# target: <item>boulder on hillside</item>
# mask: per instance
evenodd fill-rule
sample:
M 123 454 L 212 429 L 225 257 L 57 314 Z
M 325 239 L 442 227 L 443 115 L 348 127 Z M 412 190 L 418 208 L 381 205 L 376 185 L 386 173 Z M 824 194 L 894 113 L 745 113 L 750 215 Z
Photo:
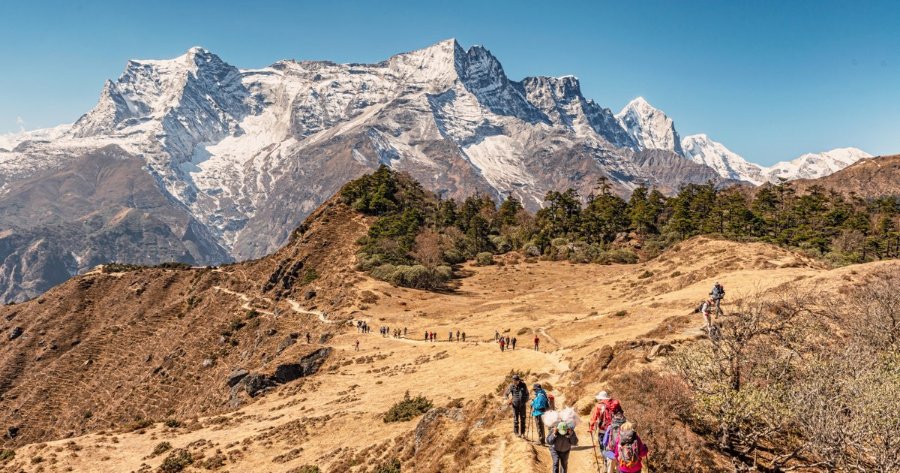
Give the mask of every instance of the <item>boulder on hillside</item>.
M 316 373 L 332 350 L 330 347 L 323 347 L 312 352 L 302 357 L 296 362 L 279 364 L 276 368 L 274 375 L 272 377 L 275 381 L 281 384 L 295 380 L 299 378 L 309 376 Z
M 230 374 L 226 382 L 229 387 L 233 387 L 241 381 L 245 377 L 250 373 L 244 369 L 237 369 Z
M 17 326 L 10 331 L 9 336 L 8 335 L 9 340 L 13 340 L 21 336 L 24 332 L 22 328 Z

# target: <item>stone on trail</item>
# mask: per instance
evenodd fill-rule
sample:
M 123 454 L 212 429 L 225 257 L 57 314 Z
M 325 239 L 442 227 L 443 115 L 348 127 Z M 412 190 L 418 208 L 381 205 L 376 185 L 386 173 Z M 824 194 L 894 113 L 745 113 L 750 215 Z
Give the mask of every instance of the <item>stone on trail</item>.
M 24 330 L 20 327 L 16 327 L 11 330 L 11 331 L 9 335 L 9 339 L 10 341 L 15 339 L 19 337 L 23 334 Z

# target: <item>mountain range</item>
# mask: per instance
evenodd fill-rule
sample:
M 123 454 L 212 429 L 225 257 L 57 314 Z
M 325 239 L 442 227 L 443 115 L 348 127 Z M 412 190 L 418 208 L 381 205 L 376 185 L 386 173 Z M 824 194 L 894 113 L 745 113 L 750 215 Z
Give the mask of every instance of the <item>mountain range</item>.
M 261 69 L 239 69 L 199 46 L 172 60 L 130 60 L 118 80 L 105 82 L 97 105 L 73 124 L 0 137 L 0 299 L 5 302 L 29 299 L 75 274 L 110 261 L 150 264 L 175 260 L 198 266 L 260 257 L 283 245 L 293 228 L 345 182 L 383 164 L 406 172 L 442 197 L 462 197 L 479 191 L 497 198 L 515 194 L 530 210 L 538 209 L 547 191 L 574 188 L 584 196 L 594 191 L 598 178 L 605 177 L 617 193 L 624 194 L 643 184 L 671 193 L 684 184 L 713 182 L 719 185 L 820 177 L 870 155 L 852 148 L 808 155 L 768 168 L 751 163 L 704 135 L 680 137 L 671 118 L 639 97 L 617 114 L 582 95 L 578 79 L 572 76 L 508 78 L 498 60 L 481 45 L 465 49 L 451 39 L 374 64 L 338 64 L 326 61 L 282 61 Z

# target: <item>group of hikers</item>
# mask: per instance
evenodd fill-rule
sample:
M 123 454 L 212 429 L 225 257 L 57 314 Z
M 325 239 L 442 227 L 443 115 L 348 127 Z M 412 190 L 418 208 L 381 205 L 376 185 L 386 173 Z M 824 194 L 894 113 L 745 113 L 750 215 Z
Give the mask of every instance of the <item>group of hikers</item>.
M 636 473 L 642 471 L 644 459 L 648 456 L 648 449 L 636 432 L 634 423 L 628 422 L 619 400 L 611 398 L 605 390 L 596 395 L 596 404 L 593 408 L 588 431 L 591 437 L 596 466 L 600 469 L 600 455 L 603 457 L 603 472 Z M 551 393 L 546 392 L 539 383 L 533 385 L 534 399 L 530 398 L 527 385 L 519 375 L 514 375 L 505 395 L 513 411 L 514 423 L 514 434 L 523 439 L 526 435 L 526 425 L 527 408 L 531 407 L 531 414 L 539 444 L 548 446 L 551 456 L 553 473 L 567 473 L 569 456 L 572 448 L 578 445 L 578 438 L 573 425 L 563 420 L 550 427 L 550 432 L 545 436 L 543 417 L 548 411 L 555 411 L 555 401 Z M 596 433 L 597 444 L 594 443 Z
M 501 352 L 502 352 L 508 349 L 514 350 L 516 347 L 518 341 L 516 337 L 502 336 L 500 335 L 499 331 L 495 331 L 495 340 L 499 345 Z M 535 351 L 539 351 L 540 339 L 538 335 L 534 335 L 533 346 Z
M 437 333 L 432 331 L 425 331 L 425 341 L 429 341 L 433 342 L 437 341 Z M 466 333 L 458 330 L 455 333 L 455 342 L 461 342 L 459 341 L 466 342 Z M 448 332 L 448 337 L 447 341 L 452 342 L 454 341 L 454 333 L 452 330 Z
M 510 339 L 509 335 L 504 337 L 500 337 L 498 341 L 501 352 L 507 349 L 514 350 L 518 340 L 514 337 Z
M 367 322 L 361 320 L 357 320 L 356 325 L 358 333 L 370 333 L 370 328 Z

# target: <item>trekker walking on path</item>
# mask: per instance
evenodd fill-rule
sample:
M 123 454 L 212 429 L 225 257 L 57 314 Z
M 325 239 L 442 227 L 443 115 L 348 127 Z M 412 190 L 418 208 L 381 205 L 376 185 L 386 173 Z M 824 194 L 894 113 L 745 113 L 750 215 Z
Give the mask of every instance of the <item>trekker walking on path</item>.
M 514 336 L 511 341 L 512 348 L 514 351 L 516 346 L 517 340 Z
M 705 324 L 704 329 L 707 331 L 709 331 L 712 325 L 712 312 L 715 305 L 714 301 L 711 299 L 707 299 L 709 300 L 704 301 L 700 308 L 700 310 L 703 316 Z
M 311 342 L 311 336 L 309 332 L 306 333 L 306 338 L 307 344 L 310 344 Z
M 589 432 L 592 434 L 597 431 L 598 439 L 602 442 L 602 436 L 611 423 L 615 413 L 622 411 L 619 401 L 611 398 L 606 391 L 600 391 L 595 398 L 597 402 L 592 413 L 589 425 Z
M 456 332 L 456 341 L 459 342 L 460 340 L 460 332 L 458 329 Z
M 453 333 L 451 330 L 448 335 L 448 341 L 451 342 L 453 341 Z
M 505 340 L 502 338 L 500 338 L 499 343 L 499 347 L 500 345 L 501 352 L 505 351 Z
M 428 341 L 429 337 L 429 333 L 427 330 L 425 333 L 425 341 Z
M 725 295 L 725 291 L 723 286 L 717 281 L 714 285 L 710 293 L 710 298 L 714 301 L 717 314 L 721 312 L 720 305 L 721 301 Z
M 539 346 L 540 340 L 538 335 L 535 335 L 534 340 L 534 351 L 539 351 Z
M 465 342 L 466 340 L 466 336 L 465 332 L 462 332 L 461 337 L 462 335 L 462 341 Z
M 540 384 L 534 384 L 533 389 L 535 396 L 531 404 L 532 410 L 532 415 L 536 432 L 541 445 L 545 445 L 545 430 L 541 415 L 551 407 L 546 393 L 542 388 Z
M 560 422 L 557 426 L 547 437 L 547 443 L 549 444 L 551 456 L 553 462 L 551 473 L 568 473 L 568 458 L 572 447 L 577 446 L 578 442 L 574 429 L 570 429 L 565 422 Z
M 642 471 L 642 459 L 648 455 L 648 449 L 634 430 L 634 425 L 630 422 L 626 422 L 620 426 L 618 438 L 614 445 L 613 454 L 618 463 L 618 471 L 622 473 L 638 473 Z
M 508 388 L 505 395 L 508 398 L 514 414 L 514 434 L 518 437 L 524 436 L 526 431 L 526 407 L 529 399 L 529 395 L 526 384 L 519 375 L 513 375 L 512 379 L 513 383 Z
M 500 336 L 499 331 L 495 331 L 495 341 L 499 340 Z
M 355 351 L 359 351 L 360 342 L 358 338 L 355 342 Z
M 600 445 L 601 451 L 604 458 L 607 473 L 614 473 L 616 462 L 614 453 L 616 441 L 618 441 L 620 428 L 627 421 L 624 414 L 621 410 L 614 414 L 610 425 L 604 432 Z
M 511 345 L 510 337 L 508 336 L 506 336 L 505 339 L 505 343 L 507 347 L 510 347 Z

